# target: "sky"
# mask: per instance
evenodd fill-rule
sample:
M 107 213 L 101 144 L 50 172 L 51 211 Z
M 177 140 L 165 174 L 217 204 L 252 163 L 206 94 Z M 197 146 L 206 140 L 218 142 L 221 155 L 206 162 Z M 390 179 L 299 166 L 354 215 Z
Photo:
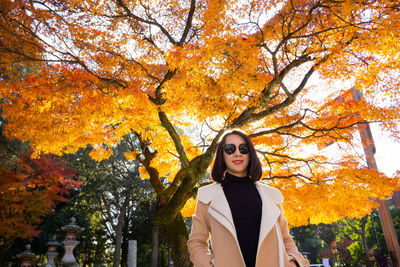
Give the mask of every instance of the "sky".
M 376 149 L 375 159 L 377 164 L 378 170 L 384 173 L 389 177 L 392 177 L 400 168 L 400 143 L 395 142 L 386 134 L 380 128 L 378 123 L 372 123 L 370 126 Z M 355 81 L 349 80 L 337 80 L 331 83 L 319 76 L 317 71 L 308 82 L 308 86 L 315 86 L 323 90 L 311 90 L 307 97 L 314 100 L 323 99 L 341 89 L 346 88 L 353 88 Z M 327 155 L 329 158 L 338 152 L 338 144 L 334 144 L 324 149 L 323 154 Z M 360 146 L 355 148 L 359 155 L 364 155 L 360 137 Z
M 374 139 L 376 150 L 375 158 L 379 171 L 383 172 L 390 177 L 398 170 L 400 170 L 400 144 L 394 142 L 390 140 L 388 136 L 387 136 L 382 133 L 377 125 L 371 125 L 371 131 Z

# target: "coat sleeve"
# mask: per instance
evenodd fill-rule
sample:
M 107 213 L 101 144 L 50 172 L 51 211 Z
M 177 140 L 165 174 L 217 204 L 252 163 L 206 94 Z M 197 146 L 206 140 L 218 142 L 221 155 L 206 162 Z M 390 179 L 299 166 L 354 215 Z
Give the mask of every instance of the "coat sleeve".
M 283 240 L 285 249 L 288 255 L 296 262 L 298 266 L 303 267 L 308 267 L 311 265 L 310 264 L 298 250 L 296 245 L 292 237 L 289 232 L 288 227 L 287 219 L 285 217 L 283 213 L 283 209 L 281 204 L 277 205 L 281 211 L 281 214 L 279 218 L 278 217 L 278 222 L 280 227 Z
M 193 217 L 193 221 L 191 233 L 188 240 L 187 244 L 190 255 L 190 258 L 193 263 L 195 267 L 213 267 L 212 259 L 213 261 L 213 256 L 210 251 L 208 242 L 210 233 L 210 227 L 208 217 L 208 206 L 200 201 L 197 201 L 196 210 L 195 214 Z

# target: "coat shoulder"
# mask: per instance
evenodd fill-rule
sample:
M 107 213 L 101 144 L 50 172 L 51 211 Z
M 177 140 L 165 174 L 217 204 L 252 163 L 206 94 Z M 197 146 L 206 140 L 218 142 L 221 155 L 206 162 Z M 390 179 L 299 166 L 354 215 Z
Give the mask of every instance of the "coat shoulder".
M 282 194 L 279 190 L 275 188 L 264 184 L 260 182 L 255 182 L 257 183 L 257 187 L 264 192 L 272 199 L 274 203 L 278 204 L 282 203 L 284 199 Z
M 213 183 L 202 187 L 198 189 L 198 200 L 205 204 L 207 204 L 211 201 L 213 197 L 216 192 L 221 186 L 219 183 Z

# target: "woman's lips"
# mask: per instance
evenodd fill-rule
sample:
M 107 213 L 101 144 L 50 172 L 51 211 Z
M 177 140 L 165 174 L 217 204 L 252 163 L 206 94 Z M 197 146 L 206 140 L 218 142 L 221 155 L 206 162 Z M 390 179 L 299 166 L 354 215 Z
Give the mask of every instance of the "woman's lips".
M 243 160 L 234 160 L 233 163 L 237 165 L 241 164 L 242 162 L 243 164 Z

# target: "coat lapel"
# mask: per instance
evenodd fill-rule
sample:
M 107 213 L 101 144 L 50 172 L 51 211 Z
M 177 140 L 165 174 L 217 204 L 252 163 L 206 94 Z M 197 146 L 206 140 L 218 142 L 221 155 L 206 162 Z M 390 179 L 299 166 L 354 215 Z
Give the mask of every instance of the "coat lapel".
M 237 240 L 236 230 L 234 224 L 232 214 L 224 192 L 222 187 L 219 183 L 217 189 L 216 189 L 208 210 L 209 214 L 213 217 L 226 228 L 229 230 L 236 240 Z
M 268 192 L 264 189 L 262 184 L 261 184 L 257 182 L 255 184 L 260 195 L 262 202 L 262 215 L 260 227 L 260 231 L 258 245 L 257 254 L 257 256 L 260 249 L 262 243 L 270 231 L 275 225 L 276 224 L 281 212 L 280 211 L 275 202 L 271 198 L 268 194 Z

